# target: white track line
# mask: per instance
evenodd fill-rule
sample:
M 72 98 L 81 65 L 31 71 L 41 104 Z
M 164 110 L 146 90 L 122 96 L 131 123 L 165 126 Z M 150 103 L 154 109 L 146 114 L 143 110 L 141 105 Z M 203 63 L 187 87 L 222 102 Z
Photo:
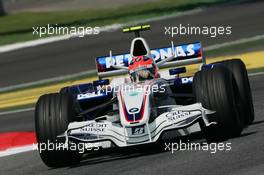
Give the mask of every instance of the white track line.
M 29 41 L 16 43 L 2 46 L 0 46 L 0 53 L 3 53 L 12 51 L 25 48 L 38 46 L 41 45 L 56 42 L 78 37 L 77 35 L 73 36 L 74 35 L 65 35 L 61 36 L 57 36 L 40 39 Z M 100 27 L 100 32 L 110 32 L 115 31 L 125 26 L 129 26 L 137 24 L 150 22 L 167 19 L 185 15 L 189 15 L 198 13 L 204 10 L 200 9 L 202 8 L 198 8 L 196 9 L 183 12 L 179 12 L 170 14 L 171 15 L 166 15 L 158 17 L 154 17 L 149 19 L 144 20 L 134 21 L 128 23 L 122 24 L 116 24 Z
M 210 46 L 204 48 L 205 51 L 208 51 L 217 49 L 225 47 L 234 45 L 239 44 L 243 44 L 248 42 L 257 41 L 263 39 L 264 39 L 264 34 L 262 35 L 257 35 L 253 37 L 245 38 L 233 41 L 223 43 L 217 44 Z
M 27 83 L 25 83 L 17 85 L 11 86 L 0 88 L 0 92 L 14 90 L 14 89 L 30 87 L 31 86 L 39 85 L 43 84 L 56 82 L 65 80 L 69 79 L 73 79 L 81 76 L 88 76 L 96 73 L 98 71 L 94 70 L 88 70 L 90 71 L 85 71 L 73 74 L 67 75 L 51 78 L 41 80 Z
M 3 115 L 9 115 L 18 113 L 32 111 L 36 109 L 33 107 L 31 108 L 26 108 L 22 109 L 12 110 L 8 111 L 0 112 L 0 116 Z
M 36 150 L 37 150 L 37 149 L 36 145 L 32 143 L 32 144 L 24 146 L 12 148 L 6 149 L 8 150 L 0 151 L 0 157 L 3 157 L 12 155 L 20 153 L 25 152 Z
M 67 40 L 69 39 L 79 37 L 76 35 L 63 35 L 61 36 L 57 36 L 45 38 L 39 39 L 34 40 L 30 41 L 16 43 L 2 46 L 0 46 L 0 53 L 3 53 L 12 51 L 25 48 L 38 46 L 41 45 L 47 44 L 60 41 Z M 105 31 L 113 31 L 118 29 L 122 27 L 121 26 L 120 24 L 116 24 L 109 26 L 101 27 L 100 32 Z
M 258 72 L 254 73 L 250 73 L 249 76 L 253 76 L 264 75 L 264 72 Z

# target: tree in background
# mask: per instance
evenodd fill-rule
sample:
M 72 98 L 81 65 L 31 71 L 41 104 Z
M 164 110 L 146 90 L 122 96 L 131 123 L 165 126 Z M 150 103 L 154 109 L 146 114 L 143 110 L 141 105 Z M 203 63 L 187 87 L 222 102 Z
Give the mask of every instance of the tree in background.
M 4 16 L 6 14 L 4 8 L 3 2 L 4 1 L 0 0 L 0 16 Z

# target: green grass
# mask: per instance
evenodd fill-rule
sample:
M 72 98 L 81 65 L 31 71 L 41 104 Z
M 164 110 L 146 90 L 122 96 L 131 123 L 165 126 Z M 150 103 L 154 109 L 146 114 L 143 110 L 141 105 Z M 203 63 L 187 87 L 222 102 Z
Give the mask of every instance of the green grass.
M 37 39 L 39 37 L 36 35 L 32 35 L 33 30 L 32 27 L 45 26 L 48 24 L 52 25 L 65 26 L 102 26 L 117 23 L 126 23 L 131 21 L 135 21 L 148 18 L 157 16 L 166 15 L 192 9 L 199 7 L 204 7 L 222 3 L 228 2 L 228 0 L 161 0 L 156 2 L 143 3 L 139 5 L 129 5 L 114 9 L 100 10 L 78 11 L 45 12 L 24 12 L 12 14 L 2 17 L 0 17 L 0 45 L 2 45 L 22 41 Z

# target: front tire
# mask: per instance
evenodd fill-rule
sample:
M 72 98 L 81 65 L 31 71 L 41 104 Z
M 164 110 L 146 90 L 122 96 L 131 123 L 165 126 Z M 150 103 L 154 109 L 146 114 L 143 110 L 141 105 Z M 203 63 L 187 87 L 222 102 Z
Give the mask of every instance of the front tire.
M 215 122 L 218 124 L 207 127 L 202 126 L 202 131 L 203 131 L 208 142 L 223 140 L 231 137 L 238 136 L 241 134 L 243 127 L 243 123 L 239 116 L 241 111 L 237 105 L 240 98 L 235 80 L 231 72 L 227 68 L 218 66 L 211 69 L 202 70 L 196 73 L 194 77 L 193 84 L 193 88 L 195 97 L 197 102 L 201 102 L 204 108 L 215 111 L 217 111 L 213 114 L 208 116 L 210 122 Z
M 53 145 L 55 146 L 64 143 L 64 139 L 62 140 L 58 140 L 57 136 L 64 133 L 67 129 L 69 123 L 72 122 L 75 115 L 74 101 L 72 96 L 66 93 L 56 93 L 52 94 L 49 94 L 41 96 L 38 101 L 36 105 L 35 116 L 35 123 L 36 133 L 39 150 L 41 145 L 46 145 L 46 149 L 40 152 L 40 156 L 43 161 L 47 166 L 52 167 L 58 167 L 67 166 L 71 164 L 79 162 L 80 158 L 80 154 L 76 151 L 62 150 L 55 149 L 51 150 L 48 149 L 48 145 Z

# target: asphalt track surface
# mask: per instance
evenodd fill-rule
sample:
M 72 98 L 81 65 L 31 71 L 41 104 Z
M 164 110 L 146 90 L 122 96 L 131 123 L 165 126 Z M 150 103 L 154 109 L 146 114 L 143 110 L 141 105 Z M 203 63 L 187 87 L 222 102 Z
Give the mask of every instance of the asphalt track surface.
M 253 95 L 255 114 L 256 119 L 252 125 L 245 129 L 240 137 L 227 140 L 226 143 L 231 142 L 232 149 L 226 152 L 220 151 L 213 154 L 208 151 L 177 151 L 173 153 L 164 150 L 165 146 L 158 147 L 154 146 L 131 148 L 124 150 L 110 150 L 102 154 L 98 153 L 88 156 L 78 165 L 70 167 L 55 169 L 48 168 L 41 161 L 37 151 L 32 151 L 0 158 L 0 173 L 6 175 L 29 174 L 43 174 L 47 175 L 68 174 L 136 174 L 134 175 L 143 174 L 200 174 L 207 175 L 216 174 L 253 175 L 263 174 L 264 170 L 264 120 L 263 116 L 264 110 L 264 75 L 250 77 L 250 81 Z M 4 116 L 0 116 L 0 132 L 15 131 L 34 131 L 34 126 L 33 111 Z M 205 141 L 201 134 L 196 137 L 186 138 L 198 143 Z
M 94 59 L 98 56 L 107 55 L 110 48 L 114 53 L 127 52 L 130 48 L 130 41 L 134 35 L 121 34 L 121 31 L 116 31 L 112 32 L 103 32 L 98 35 L 88 36 L 87 37 L 67 40 L 45 45 L 0 54 L 0 74 L 1 76 L 0 87 L 4 87 L 49 78 L 90 70 L 95 68 Z M 151 22 L 152 28 L 151 32 L 144 32 L 143 36 L 146 38 L 151 48 L 160 47 L 170 45 L 170 41 L 173 40 L 175 44 L 197 41 L 198 40 L 202 41 L 204 46 L 231 41 L 263 34 L 264 25 L 263 21 L 264 15 L 264 1 L 254 1 L 249 3 L 236 4 L 232 4 L 208 8 L 196 14 L 192 14 L 154 22 Z M 232 34 L 212 38 L 209 36 L 195 35 L 191 36 L 187 35 L 183 36 L 178 36 L 174 38 L 164 34 L 164 27 L 175 26 L 179 26 L 179 24 L 194 26 L 232 26 Z
M 163 147 L 143 147 L 124 150 L 114 150 L 109 151 L 104 154 L 97 153 L 93 155 L 89 155 L 80 164 L 75 166 L 57 169 L 50 169 L 43 164 L 37 152 L 33 151 L 18 154 L 0 158 L 0 174 L 8 175 L 23 174 L 48 174 L 52 175 L 63 174 L 148 174 L 231 174 L 239 175 L 258 174 L 263 174 L 264 170 L 264 120 L 263 116 L 264 108 L 264 75 L 259 75 L 250 78 L 254 102 L 255 114 L 256 118 L 254 124 L 245 129 L 240 137 L 227 140 L 226 142 L 231 142 L 233 148 L 228 152 L 224 152 L 220 151 L 214 154 L 207 151 L 178 151 L 173 154 L 163 151 Z M 94 58 L 99 55 L 106 55 L 109 48 L 116 52 L 124 52 L 130 49 L 127 40 L 132 38 L 132 35 L 124 35 L 120 32 L 104 32 L 98 36 L 91 36 L 81 39 L 73 39 L 69 41 L 64 41 L 32 48 L 24 49 L 4 54 L 0 54 L 0 63 L 1 67 L 0 72 L 1 78 L 0 87 L 18 84 L 87 70 L 94 68 Z M 194 37 L 185 36 L 178 38 L 174 38 L 175 43 L 187 42 L 195 40 L 201 40 L 205 46 L 263 34 L 264 2 L 258 1 L 257 2 L 211 8 L 197 14 L 150 23 L 153 27 L 152 31 L 144 35 L 152 47 L 157 47 L 167 45 L 172 38 L 164 35 L 163 26 L 173 26 L 179 23 L 188 23 L 194 25 L 205 25 L 210 26 L 229 25 L 233 27 L 233 34 L 230 36 L 212 38 L 204 36 Z M 0 116 L 0 133 L 12 131 L 34 131 L 34 111 L 5 115 Z M 193 141 L 198 142 L 204 141 L 199 134 Z

